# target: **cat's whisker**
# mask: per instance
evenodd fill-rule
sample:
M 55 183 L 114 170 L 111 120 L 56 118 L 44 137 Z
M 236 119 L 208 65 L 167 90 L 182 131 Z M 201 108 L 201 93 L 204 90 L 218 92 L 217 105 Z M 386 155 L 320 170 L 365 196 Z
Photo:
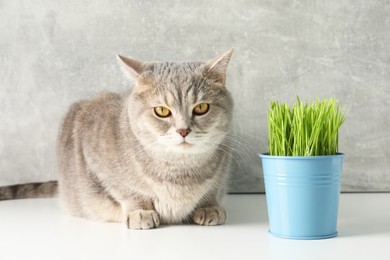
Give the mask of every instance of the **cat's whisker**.
M 225 151 L 232 151 L 232 158 L 237 166 L 238 166 L 241 173 L 244 174 L 244 172 L 240 161 L 244 162 L 246 161 L 245 157 L 249 157 L 249 155 L 247 153 L 245 156 L 243 155 L 241 150 L 240 149 L 237 145 L 238 144 L 234 145 L 223 143 L 214 142 L 213 145 L 217 146 L 219 145 L 218 149 Z M 239 156 L 239 159 L 234 157 L 237 155 Z M 245 168 L 247 168 L 246 164 L 244 164 L 245 166 Z M 211 143 L 213 142 L 208 142 Z
M 237 159 L 234 155 L 234 153 L 232 153 L 231 156 L 232 159 L 238 167 L 239 169 L 241 174 L 245 175 L 245 171 L 244 171 L 242 166 L 240 162 L 241 161 Z M 220 148 L 218 149 L 222 150 L 222 148 Z M 240 158 L 242 159 L 241 155 Z M 246 166 L 245 168 L 247 168 Z

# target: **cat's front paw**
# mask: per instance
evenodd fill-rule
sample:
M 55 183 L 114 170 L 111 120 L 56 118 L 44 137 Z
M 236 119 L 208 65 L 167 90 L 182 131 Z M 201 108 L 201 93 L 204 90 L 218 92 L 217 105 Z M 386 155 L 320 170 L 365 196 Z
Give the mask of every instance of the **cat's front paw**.
M 194 223 L 201 225 L 210 225 L 208 226 L 215 225 L 220 225 L 225 223 L 226 219 L 226 214 L 225 210 L 221 207 L 215 206 L 216 207 L 211 207 L 199 208 L 194 211 L 192 219 L 193 219 Z
M 160 219 L 156 211 L 154 210 L 136 210 L 131 212 L 130 212 L 127 217 L 127 227 L 130 229 L 150 229 L 158 227 L 160 224 Z

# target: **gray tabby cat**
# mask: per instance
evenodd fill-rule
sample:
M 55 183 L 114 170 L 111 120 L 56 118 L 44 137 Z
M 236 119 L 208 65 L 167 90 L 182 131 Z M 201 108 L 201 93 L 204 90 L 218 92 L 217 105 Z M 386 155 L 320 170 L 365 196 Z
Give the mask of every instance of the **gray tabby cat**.
M 226 213 L 219 203 L 228 176 L 230 160 L 230 144 L 227 136 L 231 127 L 233 103 L 231 96 L 225 86 L 226 70 L 232 54 L 232 49 L 224 54 L 207 62 L 169 63 L 143 63 L 119 55 L 124 71 L 135 83 L 130 94 L 103 93 L 92 99 L 78 102 L 71 107 L 60 128 L 57 149 L 59 169 L 59 198 L 65 209 L 74 216 L 103 221 L 125 222 L 130 229 L 148 229 L 157 227 L 162 223 L 174 223 L 191 222 L 201 225 L 218 225 L 226 222 Z M 8 190 L 8 195 L 17 192 Z

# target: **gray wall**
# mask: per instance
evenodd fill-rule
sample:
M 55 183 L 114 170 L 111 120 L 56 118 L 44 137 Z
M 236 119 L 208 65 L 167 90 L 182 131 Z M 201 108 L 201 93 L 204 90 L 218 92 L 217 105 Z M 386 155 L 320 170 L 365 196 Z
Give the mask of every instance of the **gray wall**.
M 126 89 L 129 84 L 119 71 L 115 55 L 119 53 L 143 60 L 205 60 L 234 46 L 235 52 L 228 73 L 228 84 L 236 102 L 234 134 L 241 144 L 235 154 L 235 168 L 230 191 L 251 192 L 263 190 L 260 162 L 256 153 L 267 151 L 266 110 L 271 99 L 278 99 L 292 102 L 298 94 L 302 99 L 332 97 L 340 99 L 347 108 L 347 120 L 340 133 L 340 150 L 346 154 L 343 181 L 343 191 L 390 190 L 390 140 L 389 135 L 390 119 L 390 2 L 386 0 L 280 1 L 235 1 L 211 0 L 193 1 L 142 1 L 74 0 L 42 1 L 0 0 L 0 185 L 52 179 L 56 177 L 54 147 L 58 124 L 68 106 L 78 99 L 90 97 L 103 90 L 120 91 Z

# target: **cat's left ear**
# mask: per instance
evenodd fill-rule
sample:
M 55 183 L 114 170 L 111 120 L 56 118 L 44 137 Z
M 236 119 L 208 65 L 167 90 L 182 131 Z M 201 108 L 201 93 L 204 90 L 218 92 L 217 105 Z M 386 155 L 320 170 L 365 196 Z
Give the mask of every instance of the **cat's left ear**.
M 121 64 L 121 65 L 122 70 L 126 76 L 132 80 L 139 80 L 144 69 L 144 66 L 142 62 L 132 59 L 126 57 L 118 54 L 117 57 Z
M 212 79 L 215 83 L 223 85 L 225 84 L 227 68 L 233 52 L 233 49 L 229 50 L 223 54 L 207 62 L 206 63 L 206 77 Z

